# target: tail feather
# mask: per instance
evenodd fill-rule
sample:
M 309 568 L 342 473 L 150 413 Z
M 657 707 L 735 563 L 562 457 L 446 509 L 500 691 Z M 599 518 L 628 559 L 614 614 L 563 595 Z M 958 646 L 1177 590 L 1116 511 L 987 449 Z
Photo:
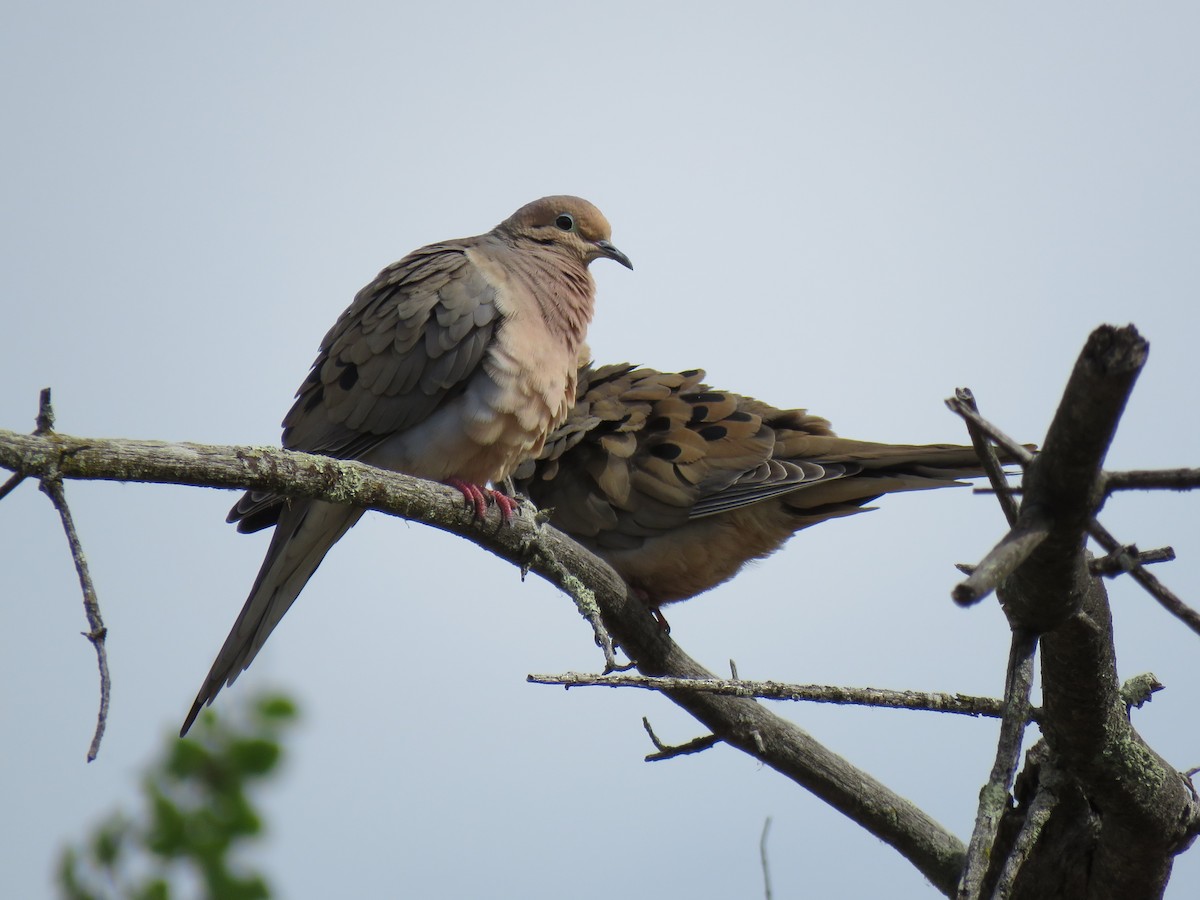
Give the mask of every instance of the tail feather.
M 257 578 L 241 611 L 213 664 L 180 731 L 181 736 L 186 735 L 202 708 L 211 703 L 223 686 L 231 685 L 250 664 L 273 630 L 294 602 L 329 550 L 363 514 L 363 509 L 346 505 L 302 500 L 284 504 L 270 545 Z
M 865 505 L 885 494 L 966 485 L 961 479 L 977 478 L 985 474 L 973 448 L 944 445 L 882 447 L 863 443 L 862 448 L 878 447 L 881 451 L 868 456 L 860 448 L 851 446 L 848 452 L 836 455 L 841 460 L 854 460 L 859 469 L 839 478 L 834 478 L 801 485 L 783 497 L 783 507 L 795 517 L 798 529 L 832 517 L 849 515 L 869 509 Z M 1010 462 L 1006 454 L 1000 453 L 1001 461 Z

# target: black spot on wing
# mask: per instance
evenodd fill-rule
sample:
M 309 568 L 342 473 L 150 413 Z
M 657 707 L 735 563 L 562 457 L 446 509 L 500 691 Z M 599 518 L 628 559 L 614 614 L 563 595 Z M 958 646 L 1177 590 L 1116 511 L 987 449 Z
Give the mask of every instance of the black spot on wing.
M 715 441 L 724 438 L 728 432 L 727 428 L 721 425 L 713 424 L 706 427 L 698 431 L 699 435 L 706 441 Z
M 337 383 L 344 390 L 350 390 L 357 383 L 358 377 L 358 367 L 353 363 L 344 364 L 344 368 L 339 377 Z
M 671 443 L 663 443 L 650 448 L 650 453 L 654 456 L 661 459 L 670 461 L 675 459 L 680 455 L 682 451 L 679 445 Z
M 314 390 L 305 402 L 303 408 L 305 412 L 310 412 L 324 401 L 324 386 L 321 386 Z
M 648 432 L 667 431 L 671 426 L 671 422 L 668 416 L 660 416 L 651 420 L 646 424 L 645 429 Z
M 609 434 L 615 432 L 627 423 L 631 417 L 628 414 L 619 419 L 600 421 L 592 430 L 596 435 Z

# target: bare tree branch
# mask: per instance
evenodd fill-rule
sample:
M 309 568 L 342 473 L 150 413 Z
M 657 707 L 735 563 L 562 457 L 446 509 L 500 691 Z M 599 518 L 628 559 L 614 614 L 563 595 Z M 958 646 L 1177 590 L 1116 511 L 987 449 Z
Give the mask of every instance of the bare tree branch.
M 1128 572 L 1132 563 L 1144 565 L 1174 561 L 1177 557 L 1172 547 L 1164 547 L 1141 551 L 1133 544 L 1121 546 L 1114 552 L 1098 558 L 1088 560 L 1090 574 L 1112 578 Z M 956 563 L 954 567 L 966 575 L 970 575 L 978 568 L 975 564 Z
M 996 494 L 1002 510 L 1010 527 L 1015 524 L 1019 509 L 993 445 L 988 441 L 985 432 L 980 426 L 980 419 L 969 418 L 965 420 L 972 444 L 983 465 L 992 489 Z M 966 406 L 971 411 L 978 414 L 978 405 L 970 388 L 956 388 L 955 399 Z
M 1102 580 L 1090 575 L 1083 543 L 1103 495 L 1101 473 L 1103 457 L 1149 348 L 1135 329 L 1104 326 L 1093 332 L 1076 364 L 1041 451 L 1027 469 L 1020 523 L 1035 515 L 1050 526 L 1049 534 L 999 588 L 1000 599 L 1013 623 L 1042 635 L 1043 734 L 1048 751 L 1042 771 L 1061 776 L 1072 803 L 1055 807 L 1060 826 L 1048 825 L 1031 853 L 1013 896 L 1046 897 L 1045 886 L 1083 878 L 1083 892 L 1066 896 L 1107 897 L 1159 896 L 1169 876 L 1171 854 L 1188 845 L 1200 829 L 1200 808 L 1182 776 L 1148 746 L 1130 725 L 1117 678 L 1110 614 Z M 1085 869 L 1077 864 L 1084 858 L 1091 861 Z
M 1200 486 L 1200 468 L 1180 468 L 1180 469 L 1115 471 L 1105 473 L 1104 482 L 1104 491 L 1109 494 L 1122 490 L 1141 490 L 1164 489 L 1181 491 L 1194 489 Z
M 767 681 L 711 679 L 685 679 L 631 675 L 597 675 L 570 672 L 559 674 L 529 674 L 526 679 L 531 683 L 577 687 L 583 686 L 628 687 L 660 691 L 687 690 L 734 696 L 786 701 L 800 701 L 936 712 L 982 717 L 1000 718 L 1003 712 L 1004 702 L 1000 699 L 957 694 L 819 685 L 804 685 Z M 1028 721 L 1036 721 L 1041 711 L 1031 708 Z
M 1171 546 L 1141 551 L 1134 545 L 1123 545 L 1103 557 L 1089 560 L 1089 571 L 1094 575 L 1111 577 L 1128 572 L 1134 563 L 1142 565 L 1173 561 L 1177 557 Z
M 992 900 L 1008 900 L 1013 896 L 1017 877 L 1021 872 L 1026 861 L 1036 845 L 1055 808 L 1057 797 L 1046 784 L 1040 784 L 1036 792 L 1034 798 L 1027 811 L 1011 851 L 1002 857 L 1004 862 L 992 895 Z
M 477 525 L 456 490 L 359 463 L 274 449 L 91 439 L 56 434 L 44 438 L 0 430 L 0 466 L 39 478 L 52 468 L 63 477 L 260 489 L 363 506 L 423 522 L 466 537 L 495 554 L 533 572 L 569 593 L 569 575 L 591 590 L 609 630 L 644 674 L 692 678 L 714 677 L 675 644 L 611 568 L 553 528 L 539 526 L 526 515 L 515 518 L 511 527 L 498 528 L 493 515 Z M 753 699 L 674 691 L 664 692 L 725 742 L 739 748 L 806 788 L 901 853 L 944 894 L 954 891 L 965 850 L 960 841 L 916 806 L 825 747 L 797 726 L 772 714 Z
M 976 428 L 1012 456 L 1014 460 L 1024 466 L 1028 465 L 1035 457 L 1032 451 L 1009 436 L 993 423 L 985 419 L 979 414 L 972 395 L 969 389 L 958 389 L 965 392 L 968 398 L 964 399 L 957 391 L 955 397 L 946 399 L 945 403 L 950 410 L 964 419 L 971 426 Z
M 107 632 L 99 606 L 98 599 L 78 534 L 66 498 L 61 478 L 52 471 L 40 478 L 40 488 L 50 499 L 60 516 L 82 590 L 85 615 L 89 624 L 89 632 L 83 632 L 96 651 L 100 683 L 100 703 L 95 730 L 86 757 L 89 763 L 97 758 L 100 746 L 106 727 L 111 695 L 111 680 L 107 660 L 105 641 Z M 39 406 L 34 435 L 41 437 L 52 435 L 55 418 L 51 400 L 51 388 L 40 391 Z M 0 490 L 0 500 L 25 479 L 24 474 L 15 473 Z
M 18 473 L 13 475 L 5 481 L 3 485 L 0 485 L 0 501 L 21 483 L 25 480 L 25 476 Z
M 65 531 L 82 590 L 85 614 L 89 624 L 89 631 L 83 633 L 92 644 L 97 655 L 100 683 L 100 703 L 95 731 L 87 755 L 87 762 L 95 761 L 106 726 L 111 694 L 111 682 L 106 653 L 105 642 L 107 631 L 100 611 L 98 599 L 82 547 L 66 498 L 61 479 L 51 476 L 41 478 L 41 489 L 49 497 L 58 511 Z
M 961 606 L 970 606 L 983 600 L 1030 556 L 1049 534 L 1048 524 L 1030 516 L 1025 521 L 1014 525 L 1001 541 L 972 570 L 968 577 L 953 588 L 951 597 Z
M 1117 557 L 1131 577 L 1139 584 L 1166 610 L 1184 623 L 1196 633 L 1200 635 L 1200 614 L 1185 603 L 1152 574 L 1144 569 L 1135 555 L 1122 554 L 1123 546 L 1098 521 L 1093 520 L 1089 524 L 1088 532 L 1106 552 Z
M 645 756 L 644 761 L 649 762 L 662 761 L 705 751 L 720 743 L 721 739 L 713 734 L 703 735 L 679 745 L 668 745 L 661 741 L 654 731 L 647 717 L 642 717 L 643 727 L 658 752 Z
M 978 900 L 982 897 L 985 877 L 994 854 L 996 839 L 1002 816 L 1008 810 L 1010 793 L 1019 763 L 1020 749 L 1029 715 L 1034 661 L 1038 640 L 1035 634 L 1016 628 L 1012 635 L 1006 681 L 1004 710 L 995 760 L 988 780 L 981 790 L 976 822 L 969 845 L 966 864 L 958 892 L 959 900 Z

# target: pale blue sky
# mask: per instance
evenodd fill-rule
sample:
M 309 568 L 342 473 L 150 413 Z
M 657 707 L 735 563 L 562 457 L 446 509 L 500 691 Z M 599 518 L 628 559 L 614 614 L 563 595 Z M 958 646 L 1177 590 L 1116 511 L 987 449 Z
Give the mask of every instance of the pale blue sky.
M 1200 212 L 1200 9 L 1186 2 L 1097 7 L 1091 4 L 631 4 L 11 4 L 0 17 L 0 230 L 5 349 L 0 358 L 0 428 L 30 429 L 40 387 L 51 385 L 64 433 L 269 445 L 327 327 L 379 268 L 426 242 L 484 232 L 526 201 L 547 193 L 579 193 L 602 207 L 637 270 L 595 266 L 600 295 L 591 341 L 597 360 L 707 369 L 712 384 L 820 413 L 853 438 L 911 442 L 966 439 L 940 401 L 964 383 L 1011 435 L 1040 441 L 1078 349 L 1095 324 L 1136 322 L 1153 351 L 1109 458 L 1115 467 L 1195 465 Z M 729 749 L 647 766 L 642 714 L 671 742 L 700 732 L 667 702 L 645 694 L 529 687 L 524 674 L 599 666 L 589 632 L 567 600 L 457 538 L 372 514 L 337 547 L 234 692 L 275 685 L 297 692 L 306 712 L 284 779 L 264 801 L 272 832 L 255 856 L 285 896 L 759 897 L 758 833 L 769 814 L 776 897 L 929 897 L 937 895 L 900 856 L 780 776 Z M 245 596 L 266 544 L 222 524 L 232 494 L 183 488 L 73 483 L 68 486 L 109 626 L 114 705 L 100 761 L 83 764 L 96 704 L 95 666 L 64 541 L 50 504 L 29 484 L 0 504 L 0 704 L 5 752 L 0 859 L 8 896 L 46 896 L 56 847 L 133 793 L 138 769 L 178 725 Z M 670 612 L 674 637 L 714 670 L 735 658 L 744 677 L 986 693 L 1001 689 L 1006 630 L 993 601 L 966 613 L 950 604 L 954 562 L 977 560 L 1003 530 L 994 502 L 964 490 L 885 498 L 881 511 L 813 530 L 717 592 Z M 802 706 L 780 710 L 966 838 L 992 753 L 995 724 L 921 714 Z M 1151 743 L 1180 769 L 1200 764 L 1198 641 L 1126 582 L 1112 586 L 1122 677 L 1151 670 L 1169 687 L 1134 719 Z M 1195 496 L 1114 499 L 1103 519 L 1122 540 L 1174 545 L 1182 558 L 1158 574 L 1194 604 L 1200 596 Z M 1200 856 L 1182 858 L 1168 898 L 1200 895 Z

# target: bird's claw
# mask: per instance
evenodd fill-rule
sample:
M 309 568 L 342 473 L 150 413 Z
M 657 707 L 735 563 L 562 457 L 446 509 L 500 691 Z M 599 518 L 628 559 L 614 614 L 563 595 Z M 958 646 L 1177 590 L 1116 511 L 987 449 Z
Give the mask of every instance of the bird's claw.
M 500 491 L 483 487 L 477 484 L 460 479 L 453 478 L 446 481 L 447 485 L 453 487 L 462 493 L 467 507 L 473 509 L 475 521 L 481 521 L 485 519 L 489 502 L 494 503 L 500 512 L 502 523 L 507 524 L 511 522 L 514 512 L 517 508 L 517 503 L 510 497 Z

